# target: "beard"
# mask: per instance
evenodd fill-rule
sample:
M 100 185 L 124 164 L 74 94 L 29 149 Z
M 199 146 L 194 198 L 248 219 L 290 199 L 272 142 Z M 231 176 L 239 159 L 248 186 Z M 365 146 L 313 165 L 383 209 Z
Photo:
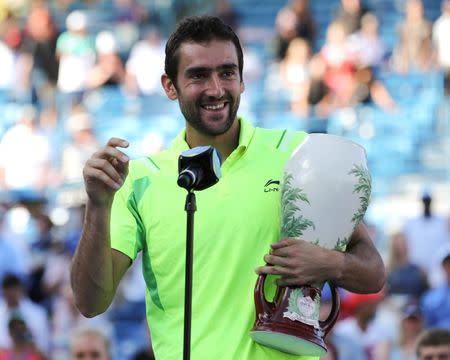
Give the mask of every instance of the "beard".
M 209 115 L 210 120 L 209 122 L 202 118 L 201 107 L 202 99 L 195 101 L 186 101 L 181 97 L 179 97 L 179 103 L 180 109 L 185 119 L 195 130 L 204 135 L 209 136 L 217 136 L 226 133 L 231 127 L 236 117 L 240 102 L 240 95 L 235 98 L 233 98 L 230 94 L 219 100 L 226 100 L 228 108 L 228 113 L 224 122 L 222 119 L 223 115 L 219 113 L 215 118 L 214 114 Z

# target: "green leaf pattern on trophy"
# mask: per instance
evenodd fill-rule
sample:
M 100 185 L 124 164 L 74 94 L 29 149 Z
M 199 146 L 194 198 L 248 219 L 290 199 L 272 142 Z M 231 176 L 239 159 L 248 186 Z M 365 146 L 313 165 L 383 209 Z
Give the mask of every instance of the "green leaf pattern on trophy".
M 298 311 L 297 300 L 300 295 L 301 297 L 301 290 L 297 288 L 292 290 L 289 296 L 288 303 L 288 308 L 287 310 L 292 313 L 298 313 L 299 309 Z
M 335 250 L 340 251 L 345 251 L 347 245 L 349 240 L 347 239 L 349 238 L 344 238 L 342 239 L 338 238 L 337 242 L 334 248 Z
M 312 313 L 309 312 L 310 309 L 303 309 L 299 307 L 299 299 L 305 298 L 301 289 L 297 288 L 292 290 L 289 296 L 288 302 L 288 306 L 287 311 L 292 314 L 298 314 L 295 316 L 296 320 L 305 319 L 309 319 L 316 320 L 319 318 L 320 302 L 320 296 L 316 296 L 312 299 L 313 303 L 313 309 L 314 309 Z
M 307 196 L 302 189 L 298 188 L 292 186 L 293 174 L 285 174 L 281 195 L 282 216 L 281 237 L 300 237 L 309 226 L 315 229 L 314 223 L 310 220 L 303 217 L 302 215 L 298 216 L 297 215 L 301 210 L 297 204 L 298 201 L 309 203 Z
M 352 222 L 356 225 L 362 220 L 367 209 L 369 204 L 371 191 L 371 177 L 368 169 L 360 165 L 355 164 L 352 169 L 349 173 L 357 177 L 358 181 L 354 187 L 353 193 L 358 193 L 360 201 L 360 206 L 355 213 L 352 218 Z

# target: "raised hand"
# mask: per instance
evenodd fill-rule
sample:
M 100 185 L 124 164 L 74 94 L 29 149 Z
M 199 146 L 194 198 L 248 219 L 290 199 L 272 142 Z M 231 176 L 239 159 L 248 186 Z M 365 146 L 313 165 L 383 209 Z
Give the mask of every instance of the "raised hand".
M 114 194 L 123 184 L 128 172 L 128 164 L 129 160 L 128 156 L 116 148 L 126 148 L 130 145 L 127 141 L 119 138 L 111 138 L 104 147 L 92 155 L 85 165 L 83 171 L 86 192 L 90 201 L 94 204 L 99 205 L 105 205 L 112 201 Z

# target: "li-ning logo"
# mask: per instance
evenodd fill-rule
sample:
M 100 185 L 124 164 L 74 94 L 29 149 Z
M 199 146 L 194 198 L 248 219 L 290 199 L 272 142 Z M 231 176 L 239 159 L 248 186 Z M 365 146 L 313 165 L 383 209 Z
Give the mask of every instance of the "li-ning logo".
M 274 192 L 272 191 L 278 192 L 279 190 L 280 181 L 276 180 L 275 180 L 269 179 L 264 186 L 264 192 Z M 275 185 L 278 187 L 271 187 L 271 185 Z

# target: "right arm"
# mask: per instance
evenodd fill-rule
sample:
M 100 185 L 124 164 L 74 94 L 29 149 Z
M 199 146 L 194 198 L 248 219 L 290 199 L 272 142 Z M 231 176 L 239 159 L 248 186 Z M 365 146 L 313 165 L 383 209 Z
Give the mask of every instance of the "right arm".
M 88 196 L 82 234 L 73 258 L 71 268 L 71 283 L 76 306 L 85 317 L 92 317 L 104 312 L 111 303 L 119 283 L 131 263 L 131 258 L 111 248 L 110 239 L 110 225 L 111 207 L 115 192 L 122 186 L 128 171 L 128 158 L 116 147 L 127 147 L 128 143 L 122 139 L 112 138 L 103 149 L 97 152 L 87 161 L 83 170 L 86 191 Z

